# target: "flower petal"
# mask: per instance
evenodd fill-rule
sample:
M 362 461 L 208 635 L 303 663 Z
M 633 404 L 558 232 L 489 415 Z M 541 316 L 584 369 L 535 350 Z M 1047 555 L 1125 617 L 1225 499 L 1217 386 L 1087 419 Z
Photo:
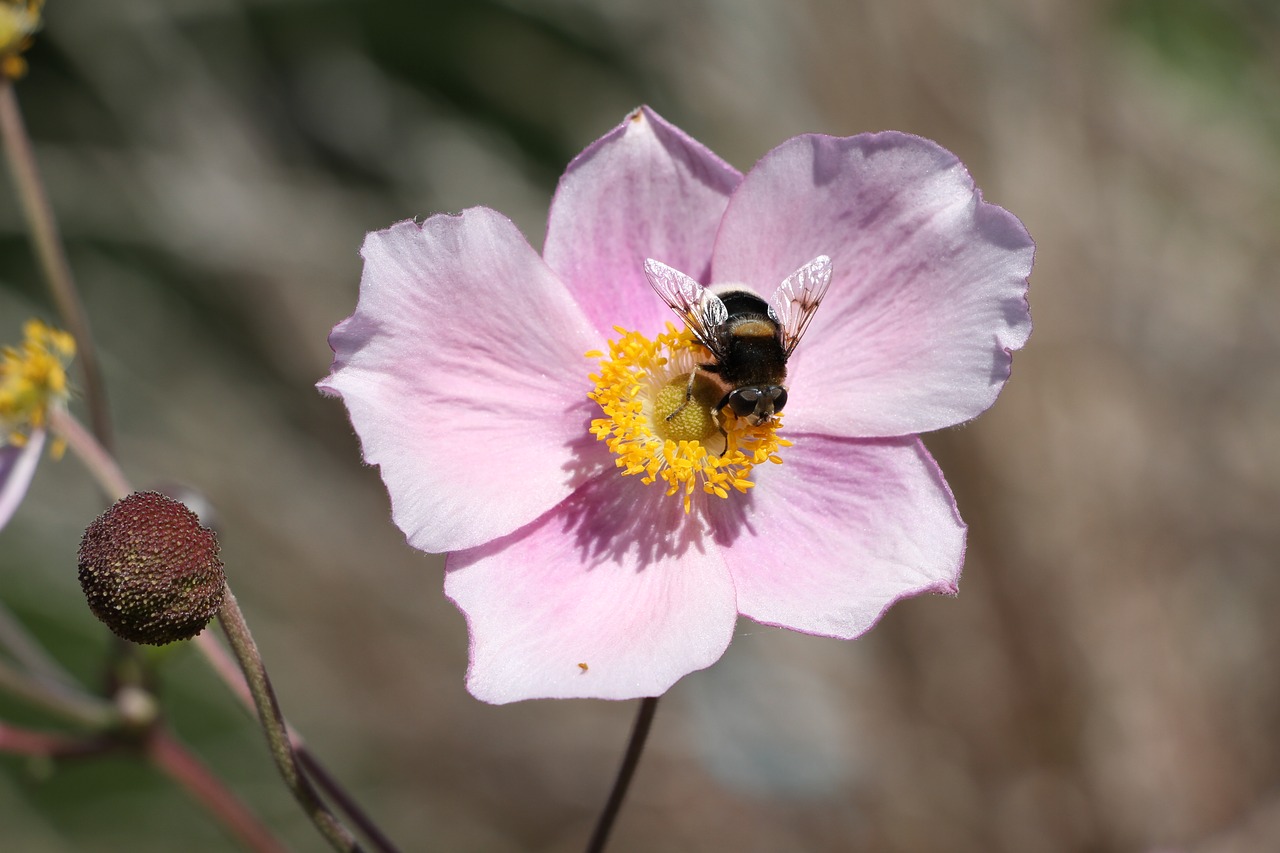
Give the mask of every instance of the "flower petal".
M 471 547 L 508 533 L 538 517 L 572 492 L 580 480 L 572 472 L 578 444 L 588 440 L 590 364 L 583 354 L 600 343 L 580 309 L 508 219 L 490 210 L 475 207 L 459 216 L 434 216 L 421 225 L 408 221 L 368 235 L 362 250 L 365 262 L 357 311 L 333 330 L 330 340 L 335 356 L 332 372 L 318 387 L 343 396 L 369 463 L 379 465 L 391 498 L 393 518 L 415 548 L 435 552 Z
M 767 154 L 748 175 L 730 203 L 715 247 L 713 281 L 746 283 L 768 297 L 786 276 L 818 254 L 833 258 L 834 280 L 790 366 L 788 427 L 800 431 L 859 437 L 907 435 L 970 420 L 992 404 L 1010 373 L 1010 352 L 1023 346 L 1032 328 L 1025 295 L 1034 246 L 1023 225 L 1006 210 L 983 202 L 967 171 L 953 155 L 930 141 L 905 134 L 892 132 L 840 138 L 813 135 L 794 138 Z
M 929 591 L 954 593 L 963 561 L 965 529 L 941 473 L 917 438 L 858 441 L 800 434 L 785 452 L 785 464 L 759 469 L 748 500 L 719 502 L 712 507 L 713 526 L 733 575 L 739 612 L 759 622 L 809 633 L 848 639 L 867 631 L 897 599 Z
M 651 289 L 642 271 L 645 258 L 654 258 L 705 282 L 715 233 L 729 196 L 741 180 L 741 174 L 648 108 L 643 106 L 573 160 L 561 179 L 550 212 L 543 257 L 566 284 L 600 332 L 608 336 L 615 325 L 646 332 L 658 331 L 673 316 Z
M 42 429 L 31 432 L 22 446 L 8 445 L 0 446 L 0 530 L 5 527 L 22 501 L 32 480 L 45 443 L 46 434 Z
M 685 517 L 678 499 L 610 470 L 592 481 L 553 512 L 512 536 L 450 557 L 444 591 L 467 616 L 471 639 L 471 661 L 467 684 L 472 694 L 485 702 L 502 703 L 526 699 L 584 697 L 618 699 L 660 695 L 685 674 L 711 665 L 729 645 L 736 617 L 733 586 L 719 551 L 700 530 L 696 514 Z

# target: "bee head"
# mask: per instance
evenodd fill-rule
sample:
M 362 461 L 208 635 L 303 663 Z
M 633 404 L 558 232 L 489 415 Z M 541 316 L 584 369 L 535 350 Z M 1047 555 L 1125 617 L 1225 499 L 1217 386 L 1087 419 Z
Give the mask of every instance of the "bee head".
M 758 426 L 766 422 L 783 409 L 787 399 L 787 392 L 782 386 L 751 386 L 735 389 L 728 394 L 726 402 L 737 416 L 746 419 L 752 426 Z

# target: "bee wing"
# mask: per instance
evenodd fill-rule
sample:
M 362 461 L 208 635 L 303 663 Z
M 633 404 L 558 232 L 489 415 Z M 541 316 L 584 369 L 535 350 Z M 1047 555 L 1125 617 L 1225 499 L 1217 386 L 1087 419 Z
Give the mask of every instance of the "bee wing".
M 720 358 L 725 351 L 721 341 L 721 328 L 728 317 L 728 311 L 722 300 L 690 277 L 671 267 L 652 259 L 646 259 L 644 267 L 645 273 L 653 288 L 666 303 L 684 322 L 697 339 L 715 355 Z
M 830 283 L 832 272 L 831 259 L 823 254 L 805 264 L 785 279 L 773 295 L 770 306 L 770 314 L 781 327 L 783 347 L 787 357 L 794 350 L 826 292 Z

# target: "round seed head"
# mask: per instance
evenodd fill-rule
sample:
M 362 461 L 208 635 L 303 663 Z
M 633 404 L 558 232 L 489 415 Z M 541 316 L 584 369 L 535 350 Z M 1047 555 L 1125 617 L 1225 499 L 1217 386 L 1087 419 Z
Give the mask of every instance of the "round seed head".
M 117 502 L 86 529 L 79 551 L 79 579 L 92 612 L 119 637 L 141 644 L 162 645 L 196 636 L 218 612 L 223 602 L 225 577 L 215 533 L 201 525 L 197 516 L 181 503 L 156 492 L 137 492 Z

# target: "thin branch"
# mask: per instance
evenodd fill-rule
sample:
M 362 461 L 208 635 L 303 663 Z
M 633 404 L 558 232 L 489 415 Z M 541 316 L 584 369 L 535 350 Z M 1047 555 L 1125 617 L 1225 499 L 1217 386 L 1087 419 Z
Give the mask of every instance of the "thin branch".
M 74 690 L 66 686 L 48 683 L 11 667 L 6 661 L 0 659 L 0 689 L 53 713 L 71 722 L 96 730 L 106 730 L 119 723 L 119 714 L 113 706 L 102 700 Z
M 86 396 L 94 433 L 101 444 L 109 449 L 113 445 L 112 430 L 101 369 L 85 310 L 77 292 L 56 221 L 44 187 L 11 80 L 0 74 L 0 136 L 3 140 L 7 161 L 16 185 L 21 205 L 29 227 L 34 250 L 64 325 L 75 339 L 80 364 L 84 374 Z
M 587 853 L 600 853 L 605 849 L 614 823 L 622 805 L 645 745 L 657 707 L 658 697 L 649 697 L 642 699 L 629 742 L 609 797 L 598 819 L 596 827 L 587 847 Z
M 87 738 L 55 733 L 39 732 L 18 728 L 0 722 L 0 752 L 27 756 L 52 758 L 75 757 L 100 753 L 113 747 L 113 742 L 96 736 Z
M 326 806 L 301 768 L 290 742 L 287 730 L 278 702 L 258 650 L 233 594 L 228 587 L 222 609 L 219 614 L 219 621 L 244 674 L 254 698 L 260 721 L 266 735 L 270 751 L 287 786 L 320 832 L 336 850 L 352 853 L 363 849 L 353 835 Z
M 55 410 L 51 415 L 51 427 L 67 441 L 68 446 L 87 468 L 110 500 L 118 500 L 133 492 L 132 487 L 110 453 L 67 411 Z M 307 748 L 299 734 L 285 723 L 289 740 L 308 774 L 365 835 L 380 853 L 399 853 L 398 849 L 354 799 Z M 252 714 L 258 712 L 255 700 L 241 670 L 211 632 L 206 630 L 195 638 L 196 645 L 214 671 Z
M 247 847 L 257 853 L 287 853 L 287 849 L 232 791 L 166 730 L 156 728 L 145 741 L 145 755 L 156 767 L 180 785 Z
M 18 664 L 39 681 L 59 685 L 73 685 L 75 680 L 31 635 L 12 612 L 0 601 L 0 648 L 4 648 Z
M 152 764 L 180 785 L 247 847 L 257 853 L 287 853 L 287 849 L 230 790 L 191 753 L 168 732 L 155 727 L 143 742 L 143 752 Z M 27 730 L 0 723 L 0 752 L 36 757 L 55 758 L 83 757 L 130 746 L 131 742 L 111 737 L 93 736 L 88 738 Z
M 294 732 L 290 728 L 289 732 L 300 764 L 306 770 L 307 774 L 367 838 L 375 850 L 381 853 L 400 853 L 399 849 L 354 799 L 348 791 L 336 780 L 303 743 L 295 739 Z
M 399 849 L 352 796 L 308 748 L 300 734 L 285 721 L 286 733 L 301 765 L 307 774 L 365 836 L 378 853 L 400 853 Z M 251 713 L 256 713 L 255 702 L 243 674 L 235 662 L 211 632 L 206 630 L 195 638 L 195 643 L 215 672 Z
M 112 455 L 100 441 L 80 424 L 67 410 L 55 407 L 50 411 L 49 420 L 51 429 L 66 441 L 67 445 L 86 467 L 110 502 L 114 503 L 130 494 L 133 489 Z

